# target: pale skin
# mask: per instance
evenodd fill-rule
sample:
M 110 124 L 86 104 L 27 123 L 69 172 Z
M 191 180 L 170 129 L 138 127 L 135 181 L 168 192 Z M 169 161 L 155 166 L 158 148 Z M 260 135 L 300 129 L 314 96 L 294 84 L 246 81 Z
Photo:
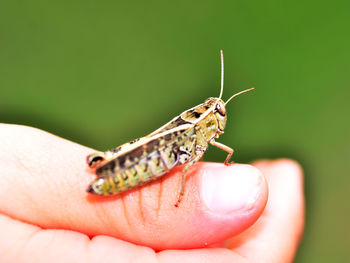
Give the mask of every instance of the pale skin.
M 228 166 L 221 164 L 200 162 L 192 166 L 187 173 L 184 196 L 178 208 L 173 207 L 181 184 L 181 167 L 175 169 L 162 179 L 134 190 L 115 197 L 108 198 L 88 195 L 85 190 L 89 183 L 95 176 L 87 167 L 85 160 L 86 156 L 95 150 L 79 145 L 34 128 L 14 125 L 0 124 L 0 178 L 0 262 L 151 262 L 292 262 L 296 252 L 302 233 L 304 221 L 304 204 L 302 171 L 296 162 L 285 159 L 272 161 L 264 160 L 255 162 L 251 165 L 235 164 Z M 242 197 L 252 189 L 257 192 L 253 199 L 245 200 L 240 197 L 233 210 L 227 211 L 227 204 L 218 205 L 210 200 L 217 198 L 205 195 L 210 187 L 222 187 L 224 193 L 227 182 L 219 183 L 222 178 L 233 178 L 234 198 L 238 200 L 236 192 L 243 188 Z M 204 184 L 206 178 L 211 179 L 210 184 Z

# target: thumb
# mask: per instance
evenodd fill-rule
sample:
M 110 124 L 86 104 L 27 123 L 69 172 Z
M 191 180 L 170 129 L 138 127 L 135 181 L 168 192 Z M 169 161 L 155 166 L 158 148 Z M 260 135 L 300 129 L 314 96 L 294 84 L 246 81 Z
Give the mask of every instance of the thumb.
M 0 165 L 2 169 L 0 176 L 0 212 L 13 218 L 45 228 L 66 229 L 78 231 L 90 236 L 108 235 L 137 244 L 148 246 L 158 250 L 173 248 L 192 248 L 205 246 L 222 241 L 241 232 L 254 223 L 261 214 L 267 201 L 267 188 L 264 178 L 258 169 L 248 165 L 238 164 L 228 166 L 212 163 L 197 163 L 187 174 L 184 197 L 178 208 L 174 207 L 181 185 L 181 166 L 159 180 L 114 197 L 101 197 L 88 195 L 84 190 L 95 177 L 86 167 L 85 158 L 92 150 L 33 128 L 13 125 L 0 125 L 0 137 L 8 139 L 0 141 Z

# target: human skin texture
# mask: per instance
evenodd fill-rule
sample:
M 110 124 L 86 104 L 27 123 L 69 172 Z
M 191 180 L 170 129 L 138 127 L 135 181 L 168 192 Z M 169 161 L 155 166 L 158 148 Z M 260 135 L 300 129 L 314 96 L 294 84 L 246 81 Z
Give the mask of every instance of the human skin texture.
M 296 162 L 286 159 L 257 161 L 252 164 L 235 164 L 228 166 L 222 164 L 201 162 L 193 166 L 187 173 L 184 198 L 177 209 L 175 205 L 180 188 L 182 166 L 175 169 L 157 181 L 113 197 L 104 197 L 89 195 L 85 190 L 95 176 L 85 163 L 86 156 L 94 150 L 66 140 L 37 129 L 18 125 L 0 124 L 0 262 L 94 262 L 268 262 L 292 262 L 296 252 L 302 233 L 304 221 L 304 206 L 302 170 Z

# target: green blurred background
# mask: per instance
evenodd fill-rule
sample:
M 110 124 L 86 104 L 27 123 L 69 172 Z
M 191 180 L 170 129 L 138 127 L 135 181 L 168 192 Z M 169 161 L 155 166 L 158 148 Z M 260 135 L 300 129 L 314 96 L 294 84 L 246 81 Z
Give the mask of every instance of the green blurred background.
M 0 122 L 24 124 L 37 127 L 87 146 L 105 150 L 137 137 L 144 136 L 184 110 L 200 103 L 207 97 L 219 95 L 220 70 L 219 49 L 223 49 L 225 57 L 225 98 L 242 89 L 256 87 L 255 91 L 241 96 L 230 103 L 228 125 L 220 141 L 236 149 L 235 162 L 247 162 L 260 158 L 292 157 L 299 161 L 305 169 L 305 191 L 307 203 L 307 218 L 305 234 L 295 262 L 344 262 L 350 242 L 349 176 L 347 165 L 350 155 L 349 90 L 350 48 L 350 1 L 176 1 L 41 1 L 0 1 Z M 221 150 L 210 148 L 205 160 L 222 161 L 226 155 Z

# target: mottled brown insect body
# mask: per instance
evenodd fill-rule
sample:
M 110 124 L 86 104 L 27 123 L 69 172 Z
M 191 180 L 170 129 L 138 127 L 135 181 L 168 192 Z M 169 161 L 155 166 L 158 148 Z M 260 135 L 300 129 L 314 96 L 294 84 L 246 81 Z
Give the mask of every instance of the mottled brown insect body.
M 96 172 L 97 178 L 91 185 L 87 191 L 99 195 L 111 195 L 119 193 L 141 185 L 154 180 L 165 174 L 175 166 L 176 166 L 181 155 L 180 146 L 186 145 L 186 138 L 191 137 L 194 133 L 194 129 L 190 130 L 184 130 L 178 129 L 177 133 L 167 133 L 163 136 L 161 136 L 122 154 L 116 154 L 114 158 L 108 161 L 105 161 L 96 167 Z M 147 137 L 140 139 L 141 142 L 147 139 Z M 104 160 L 104 153 L 99 153 Z M 111 154 L 108 151 L 106 155 Z
M 177 207 L 184 193 L 184 180 L 186 171 L 196 162 L 202 157 L 207 148 L 209 143 L 222 149 L 229 153 L 224 163 L 228 165 L 228 162 L 234 150 L 226 146 L 215 141 L 223 132 L 226 124 L 226 104 L 234 97 L 251 89 L 240 92 L 234 95 L 225 103 L 221 98 L 223 87 L 223 58 L 221 50 L 222 65 L 221 92 L 219 98 L 208 98 L 204 103 L 197 106 L 184 112 L 157 130 L 146 136 L 120 146 L 111 151 L 90 154 L 87 158 L 87 162 L 90 167 L 95 169 L 97 177 L 91 184 L 87 191 L 94 194 L 101 195 L 114 195 L 157 179 L 169 171 L 177 165 L 186 164 L 182 172 L 182 180 L 181 191 L 176 205 Z

